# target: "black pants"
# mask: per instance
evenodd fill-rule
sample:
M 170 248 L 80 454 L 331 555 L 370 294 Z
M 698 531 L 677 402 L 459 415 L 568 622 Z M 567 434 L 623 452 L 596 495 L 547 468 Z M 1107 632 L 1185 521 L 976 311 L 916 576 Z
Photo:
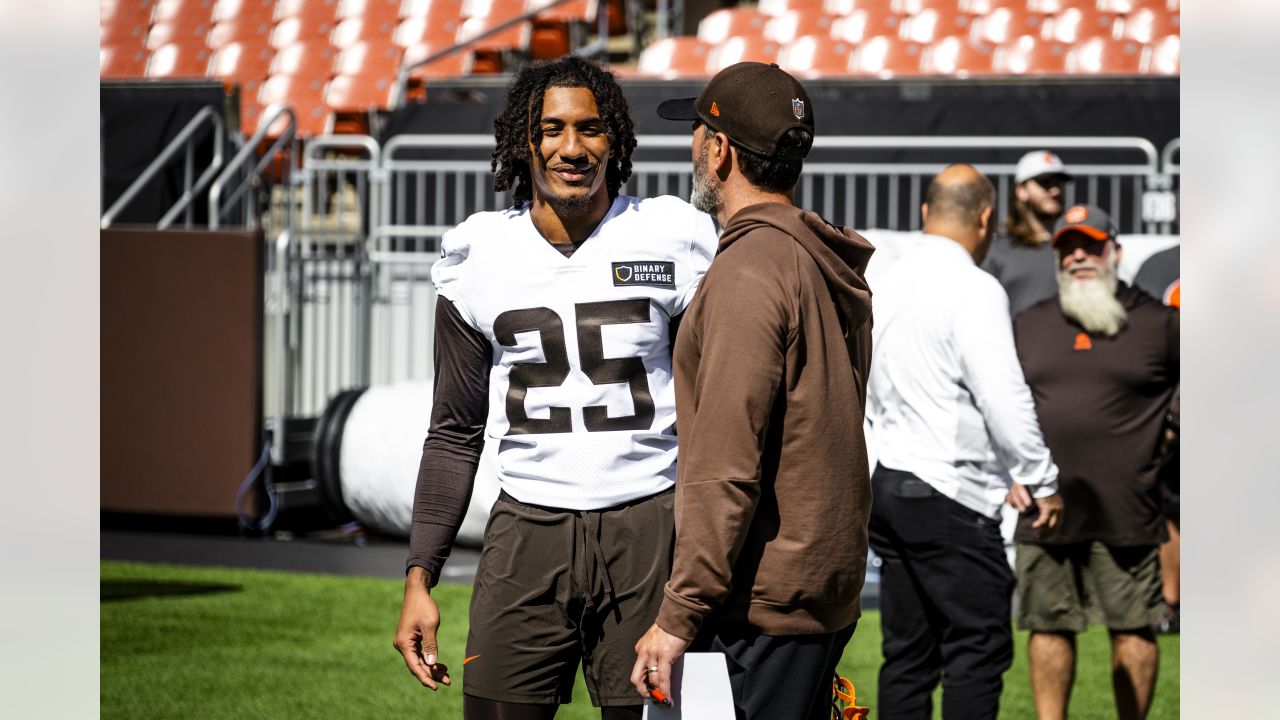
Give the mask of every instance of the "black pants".
M 1003 674 L 1012 664 L 1011 601 L 1015 578 L 1007 563 L 997 520 L 985 517 L 944 496 L 912 474 L 877 466 L 872 476 L 874 499 L 870 522 L 870 544 L 882 559 L 880 600 L 885 662 L 880 671 L 876 717 L 882 720 L 931 718 L 932 693 L 941 676 L 943 687 L 943 717 L 948 720 L 997 718 Z
M 832 685 L 835 669 L 856 627 L 856 621 L 843 629 L 832 633 L 794 636 L 770 636 L 748 629 L 719 625 L 713 614 L 690 648 L 694 652 L 720 652 L 725 654 L 738 720 L 830 720 L 833 694 Z

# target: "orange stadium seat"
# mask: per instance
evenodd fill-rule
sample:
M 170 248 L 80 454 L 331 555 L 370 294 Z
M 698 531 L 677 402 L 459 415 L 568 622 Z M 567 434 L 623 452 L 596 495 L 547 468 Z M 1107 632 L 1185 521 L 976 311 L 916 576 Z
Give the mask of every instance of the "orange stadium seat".
M 151 18 L 151 24 L 178 22 L 185 19 L 198 19 L 206 24 L 210 22 L 214 5 L 213 0 L 157 0 L 153 7 Z
M 852 44 L 841 41 L 834 41 L 825 35 L 807 35 L 797 38 L 783 47 L 779 53 L 778 62 L 781 67 L 794 75 L 807 78 L 848 75 L 848 68 L 851 54 L 854 48 Z
M 429 80 L 437 78 L 461 76 L 470 74 L 473 61 L 473 53 L 466 49 L 461 49 L 415 69 L 410 73 L 410 77 L 416 80 Z M 435 44 L 424 42 L 405 49 L 402 63 L 406 67 L 445 50 L 452 46 L 452 41 Z
M 1095 7 L 1097 0 L 1027 0 L 1026 5 L 1027 9 L 1032 12 L 1045 15 L 1052 15 L 1060 13 L 1070 8 L 1076 8 Z
M 148 0 L 104 0 L 100 5 L 100 25 L 105 26 L 116 22 L 133 23 L 149 24 L 153 7 L 153 3 Z
M 460 28 L 462 20 L 457 18 L 448 21 L 432 22 L 425 18 L 408 18 L 401 21 L 392 37 L 393 43 L 401 47 L 408 48 L 425 42 L 434 45 L 438 45 L 442 43 L 453 44 Z
M 976 43 L 988 43 L 996 45 L 1005 45 L 1020 37 L 1028 35 L 1039 36 L 1044 25 L 1044 17 L 1038 14 L 1028 12 L 1025 8 L 999 7 L 985 15 L 975 18 L 972 23 L 970 39 Z
M 729 39 L 713 47 L 708 57 L 707 74 L 712 75 L 729 66 L 740 62 L 749 61 L 765 63 L 776 62 L 781 48 L 778 43 L 761 37 L 737 36 Z
M 698 24 L 697 37 L 705 43 L 719 44 L 736 37 L 749 37 L 762 38 L 769 17 L 754 8 L 740 7 L 716 10 L 706 15 Z
M 305 17 L 332 21 L 336 18 L 337 0 L 277 0 L 273 17 L 277 22 L 292 17 Z
M 592 0 L 575 0 L 544 10 L 543 8 L 556 0 L 527 0 L 525 4 L 526 12 L 539 12 L 538 19 L 590 23 L 594 21 L 597 3 Z
M 151 78 L 205 78 L 211 53 L 209 49 L 202 44 L 191 44 L 169 43 L 153 50 L 146 63 L 145 76 Z
M 341 48 L 348 47 L 364 40 L 390 39 L 394 33 L 398 22 L 394 19 L 379 19 L 356 17 L 350 17 L 338 22 L 334 27 L 329 36 L 330 42 L 334 47 Z
M 987 45 L 976 45 L 963 38 L 951 36 L 937 41 L 925 48 L 922 54 L 920 69 L 923 74 L 953 76 L 959 78 L 990 75 L 995 72 L 993 63 L 994 47 Z
M 117 16 L 110 22 L 100 26 L 100 46 L 137 47 L 143 49 L 148 32 L 148 26 L 145 19 L 133 19 Z
M 277 23 L 272 32 L 269 44 L 278 49 L 300 42 L 306 42 L 322 39 L 327 43 L 327 38 L 334 26 L 333 21 L 316 17 L 292 16 L 284 19 Z
M 273 27 L 270 19 L 235 19 L 216 23 L 210 30 L 206 41 L 209 48 L 216 49 L 235 42 L 269 46 L 271 34 Z
M 1147 48 L 1138 42 L 1130 40 L 1116 40 L 1098 37 L 1089 39 L 1075 46 L 1068 52 L 1066 64 L 1067 73 L 1079 75 L 1097 75 L 1104 74 L 1137 75 L 1146 73 L 1149 62 Z
M 384 110 L 390 107 L 392 101 L 391 92 L 395 77 L 369 75 L 359 76 L 340 75 L 334 77 L 325 88 L 324 101 L 328 108 L 335 113 L 333 133 L 344 133 L 367 134 L 370 129 L 366 118 L 349 116 L 365 114 L 374 110 Z
M 1180 35 L 1180 16 L 1174 13 L 1144 8 L 1125 16 L 1121 22 L 1121 30 L 1117 36 L 1150 45 L 1155 39 L 1171 35 Z
M 233 22 L 250 24 L 265 23 L 269 25 L 273 22 L 274 10 L 276 4 L 275 0 L 217 0 L 212 12 L 211 21 L 215 23 Z
M 587 24 L 593 16 L 598 3 L 587 0 L 576 0 L 544 10 L 541 9 L 554 0 L 527 0 L 525 7 L 526 12 L 539 12 L 538 16 L 533 18 L 529 46 L 530 55 L 535 58 L 554 58 L 571 52 L 573 27 Z
M 292 109 L 297 117 L 299 135 L 307 137 L 326 133 L 330 113 L 324 101 L 324 91 L 328 81 L 284 75 L 273 75 L 264 82 L 259 92 L 258 101 L 263 108 L 262 119 L 270 114 L 273 109 L 284 106 Z M 273 127 L 269 134 L 274 136 L 283 131 L 283 127 Z
M 275 51 L 266 46 L 259 46 L 238 42 L 233 42 L 213 51 L 208 65 L 207 74 L 211 77 L 241 81 L 254 80 L 259 82 L 268 76 Z
M 834 19 L 821 9 L 790 10 L 781 15 L 773 17 L 767 22 L 764 35 L 767 38 L 783 44 L 788 43 L 799 37 L 812 35 L 823 36 L 830 36 Z
M 326 80 L 332 73 L 332 67 L 337 50 L 321 39 L 315 39 L 308 41 L 295 43 L 277 51 L 269 67 L 269 74 L 273 76 L 299 76 Z
M 856 10 L 879 10 L 891 13 L 884 0 L 824 0 L 823 7 L 828 14 L 837 17 L 843 17 L 852 13 Z
M 891 36 L 882 35 L 869 38 L 855 48 L 850 58 L 850 71 L 852 75 L 885 78 L 919 75 L 923 45 Z
M 707 67 L 712 46 L 693 36 L 677 36 L 655 41 L 645 48 L 640 55 L 638 63 L 639 72 L 646 75 L 658 76 L 666 79 L 690 77 L 707 77 Z
M 997 8 L 1004 7 L 1017 7 L 1021 9 L 1025 9 L 1025 3 L 1017 0 L 958 0 L 957 9 L 964 13 L 975 16 L 982 16 L 990 13 Z
M 182 16 L 174 20 L 153 24 L 147 36 L 146 47 L 153 51 L 166 44 L 175 43 L 186 45 L 193 43 L 205 44 L 211 26 L 207 18 L 202 18 L 191 16 Z
M 1116 27 L 1116 15 L 1101 13 L 1092 8 L 1066 8 L 1045 21 L 1042 30 L 1042 39 L 1072 44 L 1081 42 L 1096 37 L 1112 37 Z
M 470 47 L 478 53 L 487 52 L 517 51 L 527 49 L 531 31 L 531 22 L 524 21 L 470 43 Z M 473 40 L 511 20 L 519 15 L 470 16 L 458 27 L 457 42 L 464 42 Z
M 1180 75 L 1180 35 L 1170 35 L 1156 41 L 1151 46 L 1151 59 L 1149 69 L 1150 73 L 1160 75 Z
M 464 0 L 404 0 L 401 6 L 400 18 L 426 18 L 436 21 L 444 19 L 461 20 L 464 16 L 463 12 Z
M 386 20 L 394 22 L 399 20 L 402 0 L 339 0 L 335 13 L 335 20 L 341 20 L 358 17 L 368 20 L 382 21 Z
M 1061 75 L 1066 73 L 1066 57 L 1070 46 L 1059 42 L 1039 39 L 1031 36 L 1022 36 L 1012 43 L 997 48 L 993 62 L 996 71 L 1003 74 L 1021 75 L 1028 74 L 1040 74 Z
M 826 0 L 760 0 L 756 8 L 764 14 L 773 17 L 778 17 L 792 11 L 809 12 L 826 12 L 824 5 Z
M 100 78 L 129 78 L 144 77 L 147 59 L 147 53 L 140 43 L 135 46 L 131 44 L 126 46 L 100 46 Z
M 1148 9 L 1166 12 L 1170 10 L 1170 0 L 1097 0 L 1096 7 L 1101 12 L 1125 15 L 1133 13 L 1143 9 Z M 1176 0 L 1173 6 L 1176 10 Z
M 953 6 L 947 9 L 924 8 L 903 20 L 900 26 L 900 38 L 918 43 L 927 44 L 945 37 L 968 35 L 972 18 L 969 14 L 962 13 Z
M 362 41 L 341 50 L 335 56 L 332 67 L 334 75 L 362 76 L 368 75 L 394 77 L 399 69 L 403 50 L 386 39 Z
M 890 0 L 889 5 L 893 12 L 903 15 L 915 15 L 927 10 L 937 10 L 945 12 L 958 10 L 958 0 Z
M 884 35 L 895 35 L 899 33 L 903 17 L 894 13 L 884 6 L 874 9 L 866 8 L 853 10 L 850 14 L 836 19 L 832 24 L 831 37 L 835 40 L 840 40 L 856 45 L 868 38 Z

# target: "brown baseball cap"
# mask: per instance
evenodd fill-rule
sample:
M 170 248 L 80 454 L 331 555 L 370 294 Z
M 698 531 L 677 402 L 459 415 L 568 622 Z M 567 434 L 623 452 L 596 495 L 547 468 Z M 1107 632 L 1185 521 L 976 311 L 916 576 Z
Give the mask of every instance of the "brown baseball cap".
M 1117 231 L 1108 214 L 1098 206 L 1085 204 L 1073 206 L 1066 210 L 1055 224 L 1052 237 L 1052 245 L 1056 246 L 1065 235 L 1074 232 L 1078 232 L 1096 240 L 1115 240 Z
M 814 133 L 813 109 L 807 94 L 798 81 L 775 64 L 741 62 L 728 67 L 716 74 L 697 97 L 667 100 L 659 105 L 657 113 L 662 119 L 681 121 L 699 120 L 728 136 L 733 143 L 763 157 L 774 159 L 799 159 L 808 155 L 812 142 L 797 148 L 779 149 L 779 141 L 786 132 L 794 128 L 804 128 Z

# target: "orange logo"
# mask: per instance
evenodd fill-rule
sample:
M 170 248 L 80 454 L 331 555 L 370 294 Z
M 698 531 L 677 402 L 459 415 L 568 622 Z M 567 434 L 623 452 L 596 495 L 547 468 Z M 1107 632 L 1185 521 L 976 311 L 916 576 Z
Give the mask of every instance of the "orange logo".
M 1088 334 L 1081 332 L 1075 337 L 1074 350 L 1079 351 L 1092 349 L 1092 343 Z
M 1163 300 L 1166 305 L 1180 309 L 1180 279 L 1177 280 L 1166 289 Z
M 1055 156 L 1050 152 L 1046 152 L 1043 158 L 1043 162 L 1047 164 L 1054 164 L 1056 160 Z
M 479 655 L 474 655 L 476 656 L 471 656 L 464 659 L 463 664 L 465 666 L 470 662 L 475 659 L 481 656 Z
M 710 113 L 712 116 L 719 117 L 720 113 L 717 103 L 714 100 L 710 109 Z
M 1064 218 L 1067 223 L 1078 223 L 1084 221 L 1088 216 L 1088 211 L 1086 207 L 1082 206 L 1074 206 L 1067 211 L 1064 215 Z

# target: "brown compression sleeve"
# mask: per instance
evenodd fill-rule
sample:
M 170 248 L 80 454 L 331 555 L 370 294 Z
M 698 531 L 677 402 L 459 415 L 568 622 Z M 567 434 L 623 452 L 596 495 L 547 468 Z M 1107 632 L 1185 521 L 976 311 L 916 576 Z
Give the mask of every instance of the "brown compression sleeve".
M 465 322 L 452 302 L 441 296 L 437 303 L 434 337 L 435 384 L 430 430 L 425 442 L 414 497 L 409 556 L 405 567 L 421 566 L 429 573 L 432 585 L 436 584 L 467 510 L 483 445 L 488 402 L 488 386 L 493 353 L 489 341 Z

